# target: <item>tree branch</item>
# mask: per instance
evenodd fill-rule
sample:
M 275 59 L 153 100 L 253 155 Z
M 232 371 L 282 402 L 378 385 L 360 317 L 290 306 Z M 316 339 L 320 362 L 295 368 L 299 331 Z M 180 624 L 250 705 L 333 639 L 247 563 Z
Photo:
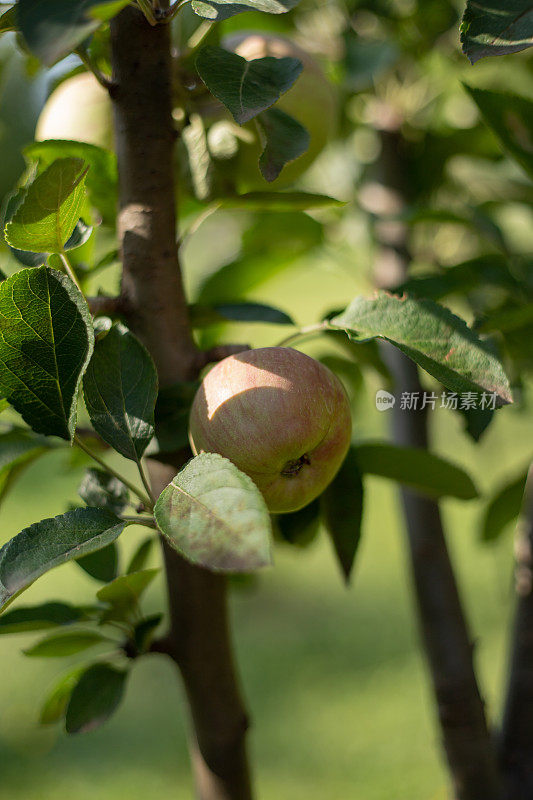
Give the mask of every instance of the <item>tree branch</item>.
M 114 90 L 112 94 L 120 184 L 120 207 L 118 226 L 123 262 L 122 292 L 127 322 L 144 343 L 154 359 L 162 386 L 197 378 L 198 356 L 190 330 L 176 247 L 175 192 L 173 171 L 174 141 L 171 100 L 170 25 L 150 26 L 139 11 L 129 6 L 110 22 Z M 247 725 L 232 658 L 227 615 L 225 579 L 186 563 L 163 541 L 171 624 L 167 651 L 180 668 L 189 701 L 194 729 L 191 757 L 199 800 L 250 800 L 251 794 L 244 740 Z M 153 490 L 156 497 L 171 480 L 187 456 L 184 452 L 165 462 L 149 462 Z
M 529 471 L 524 497 L 523 511 L 517 530 L 516 563 L 516 589 L 518 597 L 515 618 L 510 670 L 501 740 L 501 761 L 506 783 L 506 800 L 529 800 L 533 795 L 533 464 Z
M 473 666 L 473 648 L 447 547 L 438 503 L 408 489 L 401 491 L 407 530 L 412 573 L 423 642 L 430 669 L 444 745 L 456 800 L 501 800 L 501 784 L 492 737 L 486 721 L 483 703 Z M 382 131 L 381 184 L 394 195 L 395 202 L 406 203 L 409 184 L 403 155 L 407 145 L 397 131 Z M 417 410 L 403 410 L 397 401 L 393 409 L 393 434 L 395 442 L 400 445 L 428 449 L 427 413 Z M 394 379 L 396 392 L 421 392 L 421 386 L 416 365 L 395 347 L 384 347 L 384 353 Z M 400 280 L 406 275 L 409 258 L 406 230 L 397 227 L 392 231 L 386 229 L 378 238 L 382 243 L 384 263 L 393 268 Z

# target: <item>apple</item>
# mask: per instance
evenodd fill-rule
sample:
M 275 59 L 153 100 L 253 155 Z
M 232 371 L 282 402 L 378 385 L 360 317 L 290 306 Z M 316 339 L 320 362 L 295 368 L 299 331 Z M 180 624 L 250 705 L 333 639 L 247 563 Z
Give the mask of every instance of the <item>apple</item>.
M 83 142 L 106 148 L 113 148 L 112 108 L 108 94 L 91 73 L 81 73 L 65 80 L 52 92 L 45 105 L 39 118 L 36 131 L 36 140 L 40 141 L 48 139 L 63 139 Z
M 335 92 L 317 60 L 289 39 L 282 36 L 248 32 L 232 35 L 222 40 L 221 46 L 236 53 L 249 61 L 265 57 L 294 57 L 300 59 L 303 65 L 303 70 L 290 90 L 281 96 L 275 107 L 290 115 L 307 128 L 310 135 L 310 145 L 308 151 L 284 167 L 279 177 L 271 183 L 267 183 L 260 173 L 258 163 L 263 147 L 257 126 L 253 120 L 242 127 L 248 135 L 240 139 L 236 176 L 236 187 L 239 192 L 270 188 L 275 190 L 291 184 L 306 171 L 333 135 L 336 126 L 337 104 Z
M 350 445 L 351 433 L 351 418 L 348 398 L 340 381 L 329 369 L 312 358 L 294 349 L 282 347 L 268 347 L 248 351 L 227 357 L 214 366 L 203 379 L 192 404 L 189 433 L 193 453 L 216 452 L 229 459 L 256 483 L 272 513 L 293 512 L 305 506 L 323 492 L 341 466 Z

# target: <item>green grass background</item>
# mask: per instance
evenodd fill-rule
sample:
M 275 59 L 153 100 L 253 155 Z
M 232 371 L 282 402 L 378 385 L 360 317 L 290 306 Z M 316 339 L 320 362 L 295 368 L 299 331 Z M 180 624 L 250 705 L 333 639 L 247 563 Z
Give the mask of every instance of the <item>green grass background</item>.
M 234 591 L 232 601 L 235 637 L 243 688 L 253 719 L 249 742 L 259 796 L 263 800 L 441 800 L 448 795 L 427 669 L 420 651 L 399 502 L 395 486 L 374 477 L 366 480 L 366 509 L 362 542 L 351 587 L 346 588 L 324 535 L 306 551 L 277 546 L 275 567 L 263 573 L 255 589 Z M 20 653 L 36 637 L 0 637 L 0 795 L 16 800 L 119 798 L 192 798 L 192 791 L 186 746 L 188 718 L 175 669 L 161 656 L 147 656 L 134 666 L 124 702 L 111 722 L 96 732 L 69 738 L 57 727 L 41 728 L 37 722 L 40 703 L 57 676 L 81 659 L 28 659 Z M 486 499 L 468 503 L 445 501 L 443 509 L 452 555 L 476 644 L 476 661 L 490 713 L 498 715 L 506 663 L 507 629 L 512 609 L 512 538 L 510 530 L 495 546 L 483 547 L 475 540 Z M 431 415 L 435 451 L 470 469 L 484 496 L 519 471 L 531 455 L 533 421 L 515 406 L 499 411 L 495 422 L 478 447 L 465 438 L 460 418 L 442 410 Z M 252 297 L 290 309 L 301 323 L 312 322 L 320 312 L 345 303 L 365 284 L 342 266 L 333 267 L 326 261 L 313 265 L 303 263 L 269 282 Z M 54 453 L 27 471 L 3 507 L 0 541 L 5 541 L 31 522 L 63 511 L 67 500 L 74 498 L 80 476 L 63 453 Z M 19 604 L 55 599 L 90 601 L 98 585 L 71 563 L 48 574 L 29 589 Z M 387 414 L 375 411 L 373 396 L 380 383 L 371 378 L 368 393 L 355 408 L 354 436 L 358 439 L 386 436 Z M 261 326 L 227 330 L 227 341 L 239 337 L 255 345 L 274 342 L 284 333 Z M 147 592 L 145 607 L 150 612 L 165 603 L 162 577 Z M 124 560 L 144 533 L 129 528 L 121 543 Z M 322 346 L 310 344 L 307 351 L 319 354 Z

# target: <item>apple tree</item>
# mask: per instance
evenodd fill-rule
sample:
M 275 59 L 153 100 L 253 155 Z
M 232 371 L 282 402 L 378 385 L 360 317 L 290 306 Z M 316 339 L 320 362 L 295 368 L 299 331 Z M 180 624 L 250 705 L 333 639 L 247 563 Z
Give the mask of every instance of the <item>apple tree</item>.
M 427 410 L 395 406 L 393 442 L 362 442 L 351 437 L 347 397 L 334 371 L 350 386 L 370 370 L 396 392 L 421 393 L 420 372 L 445 392 L 485 398 L 482 409 L 462 409 L 468 435 L 477 439 L 520 387 L 520 376 L 533 365 L 523 341 L 532 327 L 530 262 L 508 247 L 489 202 L 454 203 L 441 166 L 450 155 L 475 152 L 483 124 L 450 130 L 426 110 L 423 88 L 439 78 L 431 58 L 437 38 L 459 27 L 454 3 L 414 3 L 406 13 L 401 3 L 364 3 L 303 14 L 292 0 L 180 0 L 18 0 L 0 16 L 0 31 L 13 33 L 26 64 L 54 69 L 58 78 L 37 127 L 37 141 L 24 146 L 25 170 L 3 203 L 4 235 L 10 258 L 0 288 L 0 402 L 9 422 L 0 435 L 0 497 L 6 493 L 25 466 L 56 448 L 74 448 L 92 460 L 78 489 L 83 504 L 27 527 L 0 549 L 0 633 L 50 629 L 30 650 L 31 655 L 70 655 L 108 641 L 109 657 L 89 660 L 81 671 L 62 678 L 41 711 L 43 723 L 62 722 L 68 734 L 91 730 L 117 711 L 133 662 L 151 652 L 162 653 L 176 663 L 186 690 L 193 728 L 191 755 L 198 796 L 205 800 L 247 800 L 253 796 L 245 740 L 248 723 L 232 654 L 227 605 L 229 578 L 270 566 L 274 541 L 301 543 L 323 523 L 346 581 L 352 572 L 361 531 L 365 474 L 379 474 L 401 484 L 422 636 L 430 664 L 454 791 L 460 800 L 524 799 L 531 794 L 533 738 L 524 716 L 529 707 L 531 599 L 521 601 L 504 759 L 499 759 L 473 667 L 470 637 L 445 541 L 437 499 L 448 495 L 468 501 L 478 493 L 465 471 L 430 452 Z M 354 198 L 373 242 L 375 287 L 302 328 L 284 311 L 246 297 L 266 276 L 338 237 L 339 227 L 354 224 Z M 181 266 L 183 243 L 220 211 L 247 215 L 241 255 L 212 271 L 193 298 L 186 293 Z M 465 48 L 472 58 L 519 49 L 532 40 L 527 2 L 506 2 L 506 27 L 490 2 L 468 6 L 463 25 Z M 531 100 L 469 88 L 471 97 L 510 155 L 531 175 Z M 94 601 L 80 608 L 63 599 L 31 607 L 18 598 L 41 574 L 71 560 L 99 583 Z M 333 139 L 346 172 L 354 129 L 376 154 L 345 188 L 308 179 L 309 168 Z M 474 233 L 470 259 L 443 268 L 419 229 L 449 223 Z M 227 321 L 292 326 L 273 351 L 225 341 Z M 157 540 L 168 590 L 168 608 L 153 616 L 142 612 L 142 595 L 159 570 L 145 566 Z M 290 38 L 296 27 L 276 25 L 281 16 L 306 22 L 310 42 L 329 41 L 330 78 L 314 57 Z M 119 568 L 119 539 L 132 524 L 146 527 L 147 537 L 124 570 Z M 321 337 L 337 349 L 320 365 L 293 348 L 308 337 Z M 120 288 L 116 295 L 89 293 L 96 274 L 119 263 Z M 503 520 L 517 514 L 524 483 L 521 476 L 499 502 Z M 477 324 L 469 325 L 441 301 L 457 295 Z M 431 252 L 429 274 L 409 271 L 424 247 Z M 254 14 L 260 32 L 244 34 L 237 23 L 242 13 Z M 501 290 L 498 295 L 472 291 L 492 281 Z M 282 500 L 268 493 L 277 480 Z

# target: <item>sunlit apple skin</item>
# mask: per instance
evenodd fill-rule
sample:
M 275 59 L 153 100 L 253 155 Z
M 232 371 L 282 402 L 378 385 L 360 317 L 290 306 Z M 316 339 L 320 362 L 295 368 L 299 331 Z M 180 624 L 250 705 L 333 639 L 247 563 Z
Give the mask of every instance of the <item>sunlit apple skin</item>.
M 261 491 L 271 513 L 284 513 L 298 510 L 320 495 L 334 477 L 346 455 L 351 440 L 351 418 L 348 398 L 340 381 L 330 370 L 315 360 L 292 348 L 273 347 L 252 350 L 229 357 L 218 363 L 205 377 L 193 401 L 190 418 L 190 439 L 194 453 L 216 452 L 228 458 L 242 471 L 250 476 Z
M 106 148 L 113 148 L 112 119 L 112 107 L 107 91 L 100 85 L 91 73 L 81 73 L 66 80 L 55 89 L 48 99 L 39 118 L 36 131 L 36 140 L 63 139 L 83 142 Z

